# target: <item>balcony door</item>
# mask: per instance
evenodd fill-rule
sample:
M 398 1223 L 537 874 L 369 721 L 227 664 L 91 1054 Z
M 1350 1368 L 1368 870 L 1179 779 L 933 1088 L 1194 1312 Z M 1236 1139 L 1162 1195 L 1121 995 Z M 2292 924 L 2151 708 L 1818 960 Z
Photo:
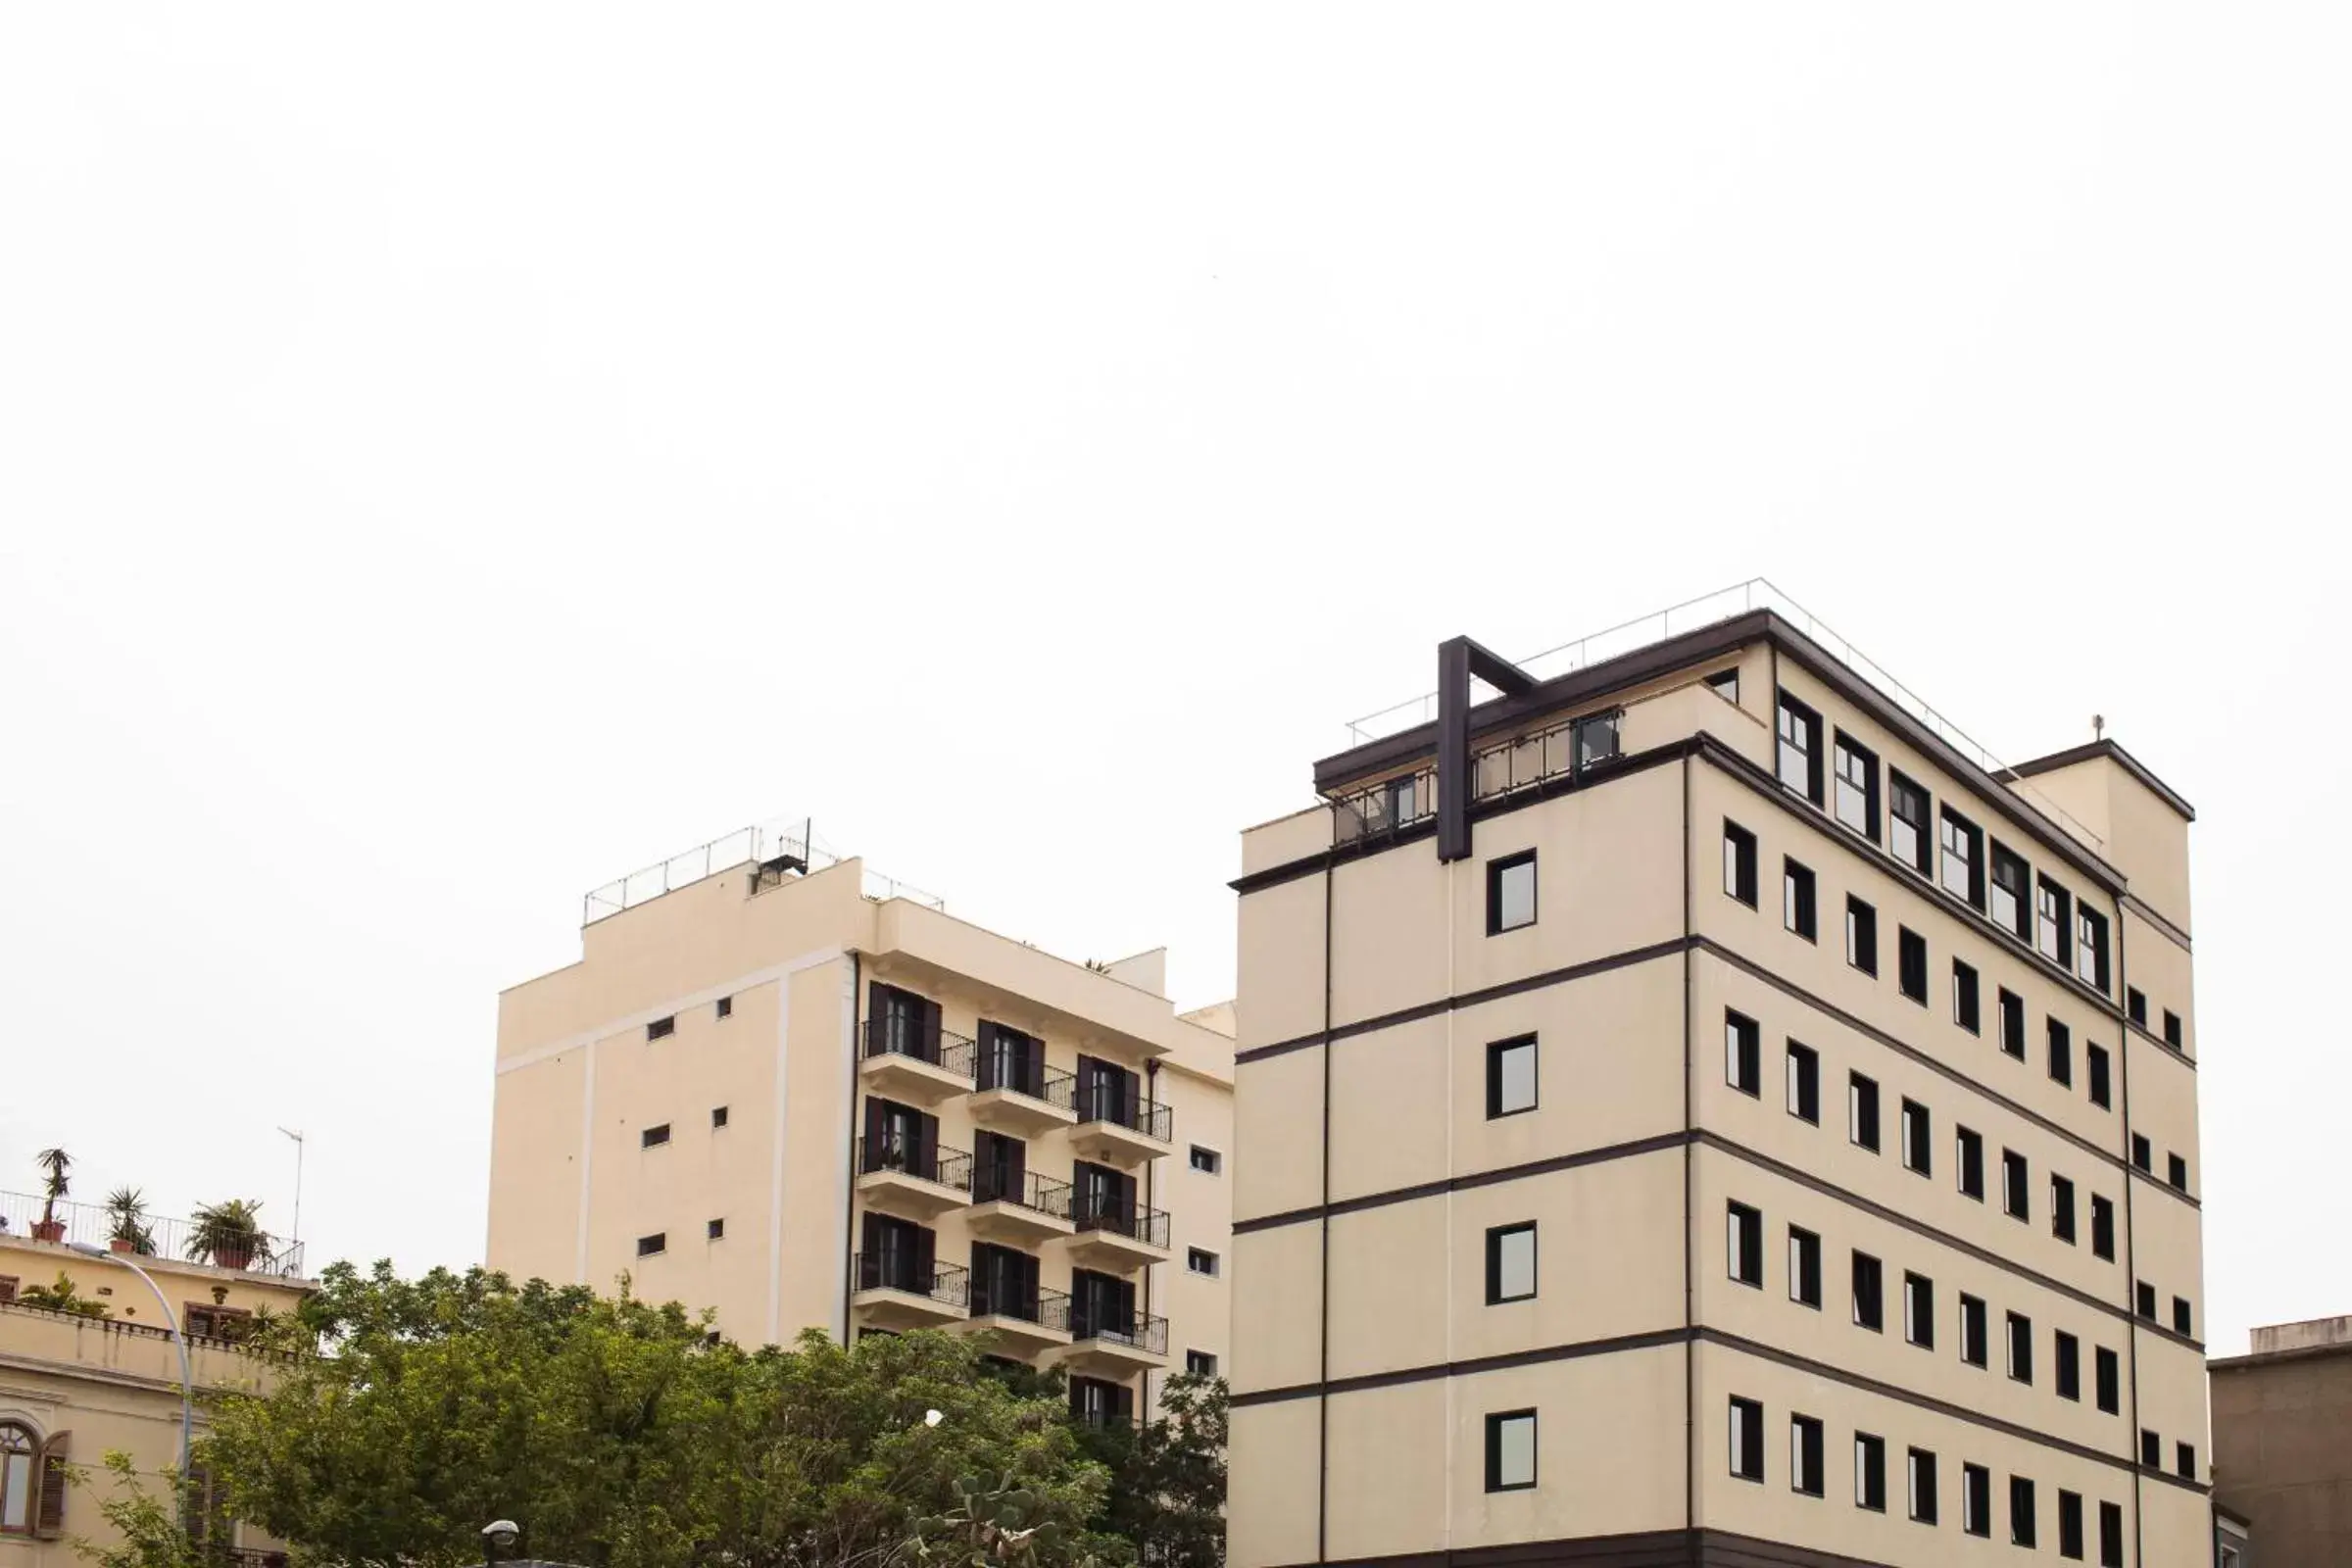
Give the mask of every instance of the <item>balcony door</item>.
M 1025 1144 L 1022 1140 L 983 1130 L 975 1133 L 972 1199 L 975 1203 L 999 1200 L 1020 1202 L 1025 1200 Z
M 1137 1076 L 1114 1063 L 1081 1054 L 1077 1061 L 1077 1112 L 1080 1120 L 1104 1120 L 1132 1127 L 1138 1120 Z
M 926 1296 L 931 1290 L 935 1270 L 934 1234 L 906 1220 L 870 1212 L 863 1215 L 858 1289 L 888 1288 Z
M 1082 1230 L 1092 1222 L 1124 1233 L 1131 1232 L 1135 1223 L 1136 1179 L 1118 1170 L 1085 1161 L 1074 1161 L 1072 1181 L 1073 1216 Z
M 935 1063 L 940 1060 L 941 1015 L 939 1004 L 915 994 L 876 981 L 869 988 L 869 1016 L 881 1038 L 877 1045 L 880 1050 Z
M 985 1020 L 981 1023 L 977 1085 L 978 1090 L 1008 1089 L 1035 1099 L 1044 1099 L 1044 1043 L 1033 1036 Z
M 1071 1313 L 1073 1334 L 1080 1339 L 1099 1337 L 1122 1340 L 1135 1337 L 1135 1285 L 1130 1281 L 1078 1268 L 1072 1273 Z
M 865 1102 L 864 1155 L 861 1172 L 902 1171 L 928 1179 L 936 1179 L 938 1119 L 912 1107 L 878 1097 L 869 1097 Z
M 974 1243 L 971 1249 L 970 1279 L 970 1311 L 975 1317 L 994 1313 L 1034 1321 L 1039 1311 L 1039 1258 L 1015 1250 L 988 1243 Z

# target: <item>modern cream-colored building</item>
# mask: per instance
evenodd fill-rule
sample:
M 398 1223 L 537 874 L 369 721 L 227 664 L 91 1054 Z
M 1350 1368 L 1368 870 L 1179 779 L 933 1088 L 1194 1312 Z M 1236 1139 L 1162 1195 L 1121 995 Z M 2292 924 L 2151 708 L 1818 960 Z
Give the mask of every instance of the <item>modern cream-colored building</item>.
M 1544 680 L 1458 639 L 1441 650 L 1441 690 L 1427 719 L 1316 763 L 1318 806 L 1246 832 L 1240 892 L 1231 1532 L 1234 1568 L 1335 1562 L 1691 1564 L 2205 1563 L 2212 1540 L 2203 1377 L 2198 1137 L 2185 803 L 2119 746 L 2104 741 L 2005 770 L 1793 609 L 1722 609 Z
M 637 1295 L 715 1310 L 718 1329 L 744 1344 L 785 1343 L 812 1325 L 839 1337 L 924 1327 L 986 1335 L 995 1354 L 1070 1373 L 1073 1404 L 1092 1417 L 1151 1410 L 1163 1370 L 1221 1369 L 1226 1352 L 1232 1048 L 1228 1011 L 1179 1016 L 1165 997 L 1161 954 L 1101 965 L 1070 962 L 948 915 L 934 902 L 869 875 L 856 858 L 811 867 L 806 843 L 750 831 L 590 898 L 579 962 L 506 991 L 500 1004 L 488 1261 L 513 1275 L 612 1287 L 625 1274 Z

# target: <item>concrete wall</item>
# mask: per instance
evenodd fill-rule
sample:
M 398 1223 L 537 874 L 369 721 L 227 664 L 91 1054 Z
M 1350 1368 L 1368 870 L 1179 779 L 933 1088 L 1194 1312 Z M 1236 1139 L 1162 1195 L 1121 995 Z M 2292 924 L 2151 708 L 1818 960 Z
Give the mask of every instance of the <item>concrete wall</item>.
M 2267 1568 L 2319 1568 L 2352 1561 L 2352 1346 L 2298 1348 L 2215 1361 L 2210 1376 L 2216 1498 L 2252 1521 L 2256 1559 Z

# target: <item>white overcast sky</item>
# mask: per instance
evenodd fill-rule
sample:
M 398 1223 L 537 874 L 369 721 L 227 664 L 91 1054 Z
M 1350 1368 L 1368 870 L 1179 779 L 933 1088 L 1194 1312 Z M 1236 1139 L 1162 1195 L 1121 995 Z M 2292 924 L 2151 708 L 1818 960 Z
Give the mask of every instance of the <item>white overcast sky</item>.
M 311 1134 L 304 1228 L 318 1253 L 464 1264 L 481 1253 L 496 991 L 573 957 L 583 889 L 739 825 L 787 809 L 966 914 L 1073 957 L 1167 945 L 1181 1002 L 1229 994 L 1238 829 L 1298 807 L 1345 719 L 1428 688 L 1438 640 L 1461 631 L 1518 655 L 1757 573 L 1767 575 L 2008 758 L 2086 740 L 2090 713 L 2194 803 L 2210 1338 L 2233 1351 L 2250 1324 L 2352 1310 L 2343 865 L 2352 762 L 2341 707 L 2352 348 L 2352 13 L 2340 6 L 744 7 L 11 7 L 0 31 L 0 1188 L 28 1189 L 36 1148 L 68 1146 L 89 1198 L 133 1181 L 162 1208 L 250 1194 L 281 1229 L 292 1205 L 290 1124 Z

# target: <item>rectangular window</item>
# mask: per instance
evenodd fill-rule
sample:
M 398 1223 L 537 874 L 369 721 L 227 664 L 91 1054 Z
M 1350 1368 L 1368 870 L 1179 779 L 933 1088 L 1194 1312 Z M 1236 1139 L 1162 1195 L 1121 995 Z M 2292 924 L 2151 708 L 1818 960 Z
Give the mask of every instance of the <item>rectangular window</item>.
M 2179 1014 L 2168 1009 L 2163 1013 L 2163 1037 L 2165 1045 L 2177 1051 L 2184 1050 L 2182 1019 Z
M 2029 871 L 2025 860 L 1995 841 L 1991 846 L 1990 913 L 1996 922 L 2028 944 L 2034 940 Z
M 2099 1568 L 2124 1568 L 2125 1557 L 2124 1546 L 2123 1511 L 2120 1503 L 2102 1501 L 2099 1505 Z
M 2062 1086 L 2071 1087 L 2073 1080 L 2073 1059 L 2071 1032 L 2067 1025 L 2054 1017 L 2047 1019 L 2047 1062 L 2049 1078 Z
M 1822 1249 L 1820 1237 L 1815 1233 L 1792 1225 L 1788 1229 L 1788 1285 L 1790 1299 L 1818 1310 L 1822 1305 Z
M 646 1037 L 649 1042 L 668 1037 L 675 1032 L 675 1016 L 671 1015 L 655 1020 L 648 1024 L 646 1030 Z
M 1932 1281 L 1915 1273 L 1906 1272 L 1904 1278 L 1904 1314 L 1906 1343 L 1919 1348 L 1933 1349 L 1936 1341 L 1934 1288 Z
M 2075 1187 L 2071 1179 L 2053 1173 L 2050 1178 L 2050 1199 L 2052 1231 L 2055 1238 L 2069 1245 L 2075 1245 L 2077 1238 L 2075 1200 Z
M 1735 706 L 1739 705 L 1740 681 L 1737 666 L 1704 676 L 1704 683 L 1711 690 Z
M 2176 1473 L 2180 1478 L 2192 1481 L 2196 1479 L 2196 1461 L 2194 1445 L 2184 1442 L 2176 1442 Z
M 1760 1288 L 1763 1282 L 1762 1240 L 1762 1215 L 1759 1210 L 1732 1200 L 1728 1205 L 1727 1245 L 1730 1277 L 1740 1283 Z
M 1537 1484 L 1537 1413 L 1532 1409 L 1488 1414 L 1485 1421 L 1486 1490 L 1491 1493 L 1531 1489 Z
M 710 1114 L 710 1124 L 713 1130 L 722 1129 L 729 1125 L 729 1107 L 725 1105 L 720 1105 L 712 1108 Z
M 2148 1027 L 2148 1013 L 2146 996 L 2137 988 L 2127 988 L 2127 1005 L 2128 1017 L 2132 1024 L 2144 1030 Z
M 2017 1546 L 2031 1548 L 2036 1544 L 2036 1511 L 2034 1483 L 2029 1479 L 2013 1476 L 2010 1481 L 2010 1507 L 2012 1542 Z
M 664 1123 L 644 1128 L 641 1133 L 641 1148 L 649 1149 L 669 1144 L 671 1137 L 670 1124 Z
M 1726 1083 L 1742 1093 L 1760 1098 L 1760 1031 L 1756 1021 L 1727 1009 L 1725 1017 Z
M 733 1009 L 733 998 L 729 996 L 718 999 L 714 1004 L 714 1017 L 722 1020 L 730 1017 Z
M 1984 1300 L 1964 1294 L 1960 1297 L 1961 1357 L 1964 1363 L 1981 1368 L 1987 1367 L 1987 1306 Z
M 1532 1221 L 1490 1229 L 1486 1233 L 1487 1304 L 1498 1304 L 1532 1298 L 1537 1295 L 1537 1225 Z
M 1858 1432 L 1855 1437 L 1855 1499 L 1857 1507 L 1883 1512 L 1886 1506 L 1886 1462 L 1884 1439 L 1873 1435 Z
M 2140 1435 L 2140 1463 L 2148 1469 L 2161 1469 L 2161 1439 L 2154 1430 L 2142 1429 Z
M 1190 1273 L 1213 1278 L 1220 1274 L 1220 1259 L 1218 1253 L 1200 1248 L 1187 1248 L 1187 1266 Z
M 1730 1474 L 1736 1478 L 1757 1482 L 1764 1480 L 1763 1424 L 1763 1409 L 1760 1402 L 1733 1396 L 1730 1399 Z
M 2097 1408 L 2104 1414 L 2120 1414 L 2120 1354 L 2108 1348 L 2094 1348 L 2094 1392 Z
M 1785 928 L 1809 942 L 1817 940 L 1816 889 L 1814 873 L 1799 862 L 1784 858 L 1784 918 Z
M 2147 1135 L 2134 1133 L 2131 1139 L 2132 1162 L 2138 1170 L 2152 1173 L 2152 1147 Z
M 638 1238 L 636 1245 L 636 1255 L 643 1257 L 662 1253 L 666 1247 L 665 1233 L 655 1233 Z
M 1981 1015 L 1979 978 L 1976 968 L 1955 958 L 1952 978 L 1954 1022 L 1972 1034 L 1981 1033 Z
M 2024 1221 L 2030 1220 L 2029 1167 L 2024 1156 L 2012 1151 L 2004 1150 L 2002 1156 L 2004 1199 L 2004 1212 L 2011 1217 Z
M 1818 1126 L 1820 1116 L 1819 1057 L 1812 1049 L 1792 1040 L 1786 1043 L 1787 1108 L 1789 1114 Z
M 2090 1198 L 2091 1245 L 2094 1255 L 2105 1261 L 2115 1261 L 2115 1223 L 2113 1200 L 2095 1194 Z
M 2105 915 L 2078 905 L 2078 938 L 2076 967 L 2077 977 L 2104 995 L 2109 989 L 2108 924 Z
M 725 1226 L 724 1217 L 713 1217 L 707 1222 L 707 1239 L 711 1240 L 723 1239 Z
M 1613 760 L 1621 755 L 1620 737 L 1622 710 L 1613 710 L 1578 718 L 1573 727 L 1576 771 L 1580 776 L 1589 768 L 1600 762 Z
M 1990 1537 L 1990 1476 L 1986 1467 L 1969 1463 L 1963 1463 L 1962 1527 L 1966 1534 L 1979 1537 Z
M 1189 1167 L 1194 1171 L 1205 1174 L 1216 1175 L 1221 1172 L 1222 1156 L 1220 1152 L 1199 1145 L 1191 1145 L 1189 1154 Z
M 1883 1267 L 1878 1258 L 1856 1251 L 1851 1256 L 1852 1315 L 1855 1325 L 1877 1333 L 1883 1331 Z
M 2172 1298 L 2173 1324 L 2175 1332 L 2184 1338 L 2192 1338 L 2193 1316 L 2190 1302 L 2184 1298 L 2177 1296 Z
M 1898 927 L 1898 981 L 1901 994 L 1909 1000 L 1925 1005 L 1928 1001 L 1928 952 L 1925 937 L 1904 927 Z
M 1925 876 L 1933 876 L 1934 838 L 1929 823 L 1929 798 L 1926 790 L 1896 771 L 1888 769 L 1888 789 L 1890 801 L 1889 847 L 1896 858 Z
M 1846 906 L 1846 956 L 1848 964 L 1874 977 L 1878 972 L 1876 912 L 1873 906 L 1849 895 Z
M 1982 1202 L 1984 1197 L 1984 1147 L 1981 1135 L 1966 1127 L 1959 1127 L 1956 1136 L 1959 1188 L 1963 1195 Z
M 2007 1375 L 2013 1380 L 2030 1386 L 2034 1380 L 2032 1324 L 2030 1318 L 2013 1311 L 2006 1314 Z
M 1534 1109 L 1538 1103 L 1538 1041 L 1531 1035 L 1491 1043 L 1488 1048 L 1487 1068 L 1487 1116 L 1494 1119 Z
M 2064 889 L 2045 876 L 2037 879 L 2035 949 L 2046 958 L 2062 967 L 2071 967 L 2071 900 Z
M 1487 926 L 1490 937 L 1533 925 L 1537 919 L 1537 854 L 1532 850 L 1505 858 L 1490 861 L 1487 868 Z
M 1819 714 L 1783 691 L 1779 696 L 1778 722 L 1778 775 L 1784 786 L 1798 793 L 1817 806 L 1824 802 L 1822 721 Z
M 1999 1020 L 2000 1050 L 2020 1061 L 2026 1060 L 2026 1010 L 2022 997 L 2002 987 L 1997 993 L 1997 1005 Z
M 2084 1052 L 2088 1098 L 2093 1104 L 2103 1108 L 2112 1108 L 2112 1097 L 2110 1055 L 2105 1047 L 2086 1043 Z
M 2066 1331 L 2056 1331 L 2054 1335 L 2054 1386 L 2060 1397 L 2080 1402 L 2081 1397 L 2080 1340 Z
M 1937 1523 L 1936 1456 L 1933 1452 L 1914 1447 L 1907 1454 L 1909 1517 L 1915 1522 L 1931 1525 Z
M 1901 1101 L 1901 1158 L 1906 1168 L 1924 1176 L 1932 1174 L 1932 1134 L 1930 1113 L 1925 1106 L 1906 1098 Z
M 2188 1188 L 2188 1168 L 2184 1157 L 2178 1153 L 2168 1153 L 2168 1184 L 2177 1190 L 2186 1192 Z
M 1803 1495 L 1819 1497 L 1825 1494 L 1824 1427 L 1818 1418 L 1793 1413 L 1790 1418 L 1790 1482 L 1792 1491 Z
M 1189 1348 L 1186 1353 L 1186 1374 L 1198 1378 L 1212 1378 L 1217 1376 L 1218 1358 L 1214 1353 Z
M 1836 738 L 1835 753 L 1836 787 L 1834 805 L 1835 815 L 1841 824 L 1875 842 L 1879 833 L 1879 805 L 1878 760 L 1873 754 L 1840 732 Z
M 2084 1555 L 2084 1521 L 2082 1495 L 2061 1489 L 2057 1494 L 2058 1515 L 2058 1553 L 2064 1559 L 2082 1560 Z
M 1757 843 L 1751 832 L 1726 818 L 1723 825 L 1723 892 L 1752 908 L 1757 905 Z
M 1982 831 L 1947 806 L 1940 812 L 1942 856 L 1941 883 L 1946 891 L 1981 909 L 1986 906 Z
M 1876 1153 L 1881 1148 L 1879 1117 L 1879 1088 L 1876 1081 L 1858 1073 L 1849 1073 L 1849 1141 Z

